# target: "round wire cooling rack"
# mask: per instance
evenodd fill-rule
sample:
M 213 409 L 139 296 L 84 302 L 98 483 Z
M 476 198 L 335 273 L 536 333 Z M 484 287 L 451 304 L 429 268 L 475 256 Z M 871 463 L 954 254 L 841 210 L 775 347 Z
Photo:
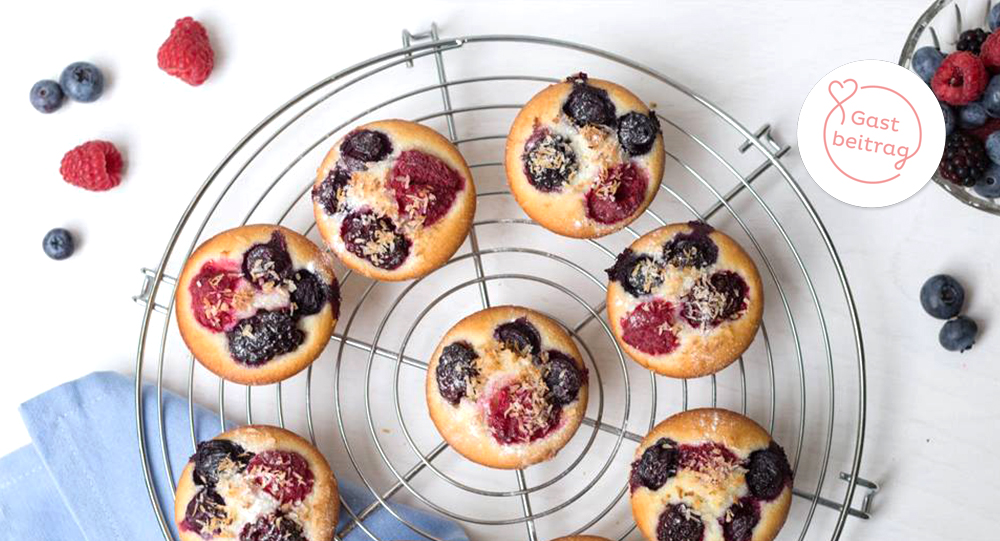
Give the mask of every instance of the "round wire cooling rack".
M 945 44 L 954 45 L 957 41 L 959 35 L 963 30 L 987 26 L 988 14 L 993 4 L 992 0 L 985 1 L 979 0 L 960 1 L 952 0 L 934 0 L 918 19 L 908 35 L 900 54 L 898 63 L 904 67 L 910 68 L 914 51 L 921 46 L 932 45 L 942 51 L 942 42 L 935 27 L 942 29 L 943 35 L 949 37 Z M 971 189 L 951 183 L 935 172 L 932 178 L 936 183 L 953 196 L 967 205 L 995 215 L 1000 215 L 1000 199 L 989 199 L 981 196 Z M 973 23 L 967 27 L 963 26 L 963 5 L 966 13 L 965 21 Z M 953 7 L 953 11 L 945 9 L 950 5 Z
M 145 269 L 142 289 L 135 299 L 144 304 L 136 361 L 136 415 L 140 457 L 150 501 L 165 539 L 176 539 L 171 521 L 175 473 L 168 457 L 176 446 L 189 452 L 209 427 L 199 426 L 195 403 L 216 400 L 222 430 L 229 412 L 243 406 L 247 423 L 266 422 L 304 431 L 325 453 L 341 480 L 358 484 L 371 494 L 364 504 L 342 502 L 347 519 L 337 534 L 379 538 L 364 519 L 383 510 L 425 537 L 437 540 L 397 504 L 408 504 L 458 521 L 474 539 L 498 539 L 525 534 L 531 541 L 586 531 L 615 539 L 640 538 L 631 519 L 627 493 L 628 468 L 636 445 L 655 422 L 679 410 L 705 405 L 728 407 L 757 419 L 788 449 L 796 475 L 795 504 L 782 535 L 838 540 L 849 517 L 868 519 L 877 485 L 859 476 L 865 425 L 865 356 L 854 300 L 839 256 L 819 216 L 781 160 L 790 148 L 776 143 L 767 125 L 752 132 L 707 100 L 662 73 L 620 56 L 580 44 L 539 37 L 498 35 L 440 39 L 434 26 L 421 34 L 403 33 L 403 48 L 369 59 L 319 81 L 278 108 L 244 136 L 205 180 L 182 215 L 156 268 Z M 476 179 L 479 209 L 466 246 L 445 266 L 421 279 L 399 284 L 375 282 L 341 269 L 342 314 L 330 348 L 304 373 L 272 386 L 237 388 L 201 369 L 181 342 L 172 317 L 175 277 L 196 245 L 211 233 L 250 221 L 280 223 L 317 239 L 309 195 L 316 166 L 331 143 L 357 123 L 396 115 L 440 128 L 464 152 Z M 498 303 L 523 304 L 545 312 L 565 327 L 580 347 L 591 375 L 591 399 L 583 426 L 559 455 L 549 462 L 512 472 L 482 468 L 461 458 L 442 441 L 428 419 L 423 393 L 427 359 L 442 333 L 465 314 Z M 663 125 L 668 164 L 659 196 L 642 217 L 617 235 L 586 241 L 557 237 L 524 216 L 505 187 L 502 159 L 506 131 L 514 114 L 541 87 L 580 70 L 622 83 L 653 104 Z M 738 363 L 714 376 L 687 381 L 658 377 L 626 359 L 603 317 L 606 283 L 602 271 L 640 233 L 667 222 L 707 220 L 748 245 L 763 274 L 769 300 L 759 338 Z M 190 437 L 181 442 L 165 432 L 164 388 L 186 386 Z M 143 393 L 143 376 L 156 378 L 155 403 Z M 147 408 L 157 407 L 155 424 L 144 421 Z M 170 486 L 157 486 L 153 472 L 165 474 Z M 857 486 L 865 491 L 860 506 L 852 506 Z M 291 396 L 302 396 L 301 407 L 289 407 Z M 844 484 L 826 482 L 832 469 Z M 158 435 L 159 449 L 146 442 Z

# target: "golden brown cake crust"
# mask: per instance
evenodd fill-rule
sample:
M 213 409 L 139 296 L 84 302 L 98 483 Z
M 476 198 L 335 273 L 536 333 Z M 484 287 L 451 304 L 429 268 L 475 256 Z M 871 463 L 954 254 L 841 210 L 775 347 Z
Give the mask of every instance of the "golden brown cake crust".
M 535 221 L 550 230 L 561 235 L 578 238 L 595 238 L 610 234 L 623 228 L 644 212 L 654 198 L 660 186 L 664 167 L 663 134 L 658 134 L 651 150 L 639 156 L 629 157 L 615 154 L 621 151 L 616 135 L 611 131 L 608 138 L 614 148 L 604 152 L 585 150 L 590 148 L 562 112 L 562 107 L 572 90 L 573 82 L 565 81 L 550 86 L 538 93 L 520 110 L 511 128 L 506 142 L 505 163 L 507 179 L 512 193 L 523 210 Z M 572 181 L 557 192 L 543 192 L 531 185 L 524 171 L 523 158 L 525 145 L 538 123 L 545 126 L 558 125 L 560 134 L 576 133 L 573 147 L 578 157 L 592 156 L 579 158 L 593 164 L 586 174 L 582 168 Z M 610 161 L 619 163 L 630 160 L 646 172 L 648 179 L 647 189 L 643 202 L 629 217 L 612 224 L 604 224 L 589 218 L 585 197 L 603 168 L 599 162 L 607 161 L 609 155 L 617 155 Z M 625 88 L 609 81 L 587 78 L 587 84 L 607 91 L 619 117 L 631 111 L 649 115 L 650 109 L 640 99 Z
M 337 481 L 325 458 L 316 448 L 303 438 L 289 431 L 277 427 L 262 425 L 248 425 L 225 432 L 213 438 L 229 440 L 239 444 L 248 451 L 256 453 L 267 450 L 293 451 L 305 458 L 314 476 L 314 482 L 312 490 L 301 503 L 294 506 L 295 511 L 301 521 L 306 537 L 312 541 L 332 541 L 339 513 L 339 499 Z M 201 488 L 193 480 L 194 462 L 190 459 L 182 472 L 176 489 L 174 518 L 182 541 L 204 541 L 197 533 L 180 527 L 188 504 Z M 233 537 L 218 536 L 213 539 L 237 539 L 238 530 Z M 235 510 L 233 505 L 227 505 L 231 513 Z M 228 503 L 230 499 L 223 494 Z
M 477 402 L 463 397 L 457 407 L 441 397 L 436 378 L 436 370 L 444 346 L 463 341 L 473 346 L 481 358 L 493 358 L 489 352 L 497 348 L 493 335 L 497 326 L 523 317 L 536 327 L 541 338 L 541 350 L 546 351 L 554 349 L 570 356 L 581 370 L 586 374 L 582 358 L 574 342 L 558 323 L 530 309 L 514 306 L 500 306 L 476 312 L 460 321 L 445 334 L 429 362 L 426 383 L 426 397 L 431 418 L 444 439 L 459 453 L 476 463 L 499 469 L 512 469 L 521 468 L 550 459 L 568 442 L 578 428 L 586 409 L 588 397 L 588 388 L 586 375 L 575 401 L 563 406 L 559 423 L 554 431 L 539 439 L 528 443 L 501 445 L 489 432 L 483 418 L 482 409 L 485 397 Z M 484 387 L 519 368 L 507 366 L 495 367 L 491 366 L 483 369 Z
M 611 541 L 608 539 L 603 537 L 587 535 L 575 535 L 573 536 L 567 536 L 556 538 L 551 541 Z
M 662 298 L 672 303 L 678 309 L 678 299 L 697 277 L 719 271 L 735 271 L 746 282 L 748 289 L 746 309 L 738 319 L 725 321 L 714 327 L 709 327 L 703 332 L 690 326 L 677 315 L 673 331 L 678 334 L 679 344 L 668 354 L 650 355 L 628 344 L 623 338 L 622 321 L 641 301 L 627 292 L 617 280 L 610 281 L 607 293 L 607 308 L 608 320 L 619 344 L 632 359 L 647 368 L 665 376 L 680 378 L 693 378 L 716 373 L 736 361 L 749 347 L 756 335 L 762 318 L 764 301 L 762 283 L 755 264 L 742 248 L 731 238 L 720 231 L 713 229 L 708 235 L 719 248 L 718 262 L 704 269 L 685 268 L 679 269 L 671 265 L 664 265 L 666 278 L 661 286 L 641 299 Z M 696 227 L 708 227 L 703 224 L 694 227 L 691 223 L 679 223 L 662 227 L 643 235 L 628 248 L 634 253 L 655 256 L 662 254 L 664 244 L 678 234 L 694 232 Z
M 741 466 L 718 478 L 699 476 L 682 469 L 655 492 L 641 485 L 632 491 L 631 500 L 634 519 L 640 530 L 649 541 L 658 541 L 656 532 L 659 516 L 667 504 L 683 503 L 704 520 L 705 528 L 703 541 L 723 541 L 722 528 L 718 521 L 725 516 L 726 511 L 735 501 L 749 493 L 745 480 L 746 469 Z M 746 461 L 752 452 L 768 448 L 773 441 L 767 431 L 751 419 L 731 411 L 715 408 L 704 408 L 678 413 L 661 422 L 649 432 L 636 450 L 634 459 L 639 460 L 643 453 L 661 438 L 668 438 L 680 445 L 695 445 L 711 443 L 723 444 L 742 461 Z M 751 541 L 771 541 L 778 534 L 787 516 L 791 501 L 791 482 L 773 500 L 760 502 L 760 519 L 754 528 Z
M 284 236 L 294 269 L 308 268 L 339 291 L 330 256 L 302 235 L 278 225 L 249 225 L 222 232 L 201 244 L 187 261 L 175 289 L 176 316 L 181 336 L 196 359 L 210 371 L 229 381 L 252 385 L 261 385 L 284 380 L 304 369 L 317 358 L 329 342 L 337 320 L 333 306 L 328 302 L 319 313 L 299 319 L 299 328 L 306 332 L 305 341 L 292 352 L 278 356 L 258 367 L 252 367 L 236 362 L 229 353 L 225 332 L 214 332 L 202 325 L 196 318 L 192 309 L 191 283 L 206 262 L 224 258 L 241 261 L 244 252 L 254 244 L 267 242 L 276 230 Z
M 326 244 L 346 266 L 368 277 L 385 281 L 399 281 L 424 276 L 446 263 L 460 247 L 471 228 L 476 208 L 476 192 L 472 173 L 458 149 L 442 135 L 430 128 L 417 123 L 396 119 L 373 122 L 356 127 L 351 133 L 363 129 L 379 131 L 389 135 L 394 150 L 386 160 L 389 168 L 399 153 L 405 150 L 418 150 L 440 159 L 463 178 L 464 185 L 445 215 L 429 227 L 420 226 L 407 236 L 412 242 L 409 257 L 398 267 L 391 270 L 378 267 L 348 251 L 340 234 L 340 226 L 347 211 L 329 215 L 318 202 L 314 201 L 314 213 L 318 228 Z M 330 150 L 318 169 L 314 186 L 319 187 L 340 159 L 341 138 Z M 384 176 L 367 180 L 382 187 L 382 192 L 389 193 L 390 188 L 384 187 Z M 388 207 L 384 210 L 388 213 L 395 212 Z

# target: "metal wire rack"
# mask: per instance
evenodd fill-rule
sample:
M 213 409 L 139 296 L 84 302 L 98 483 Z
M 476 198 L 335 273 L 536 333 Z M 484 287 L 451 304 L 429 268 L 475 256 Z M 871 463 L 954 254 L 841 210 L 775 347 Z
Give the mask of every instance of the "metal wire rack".
M 924 13 L 920 16 L 910 32 L 901 51 L 898 63 L 904 67 L 910 68 L 913 54 L 919 46 L 932 45 L 942 51 L 942 42 L 935 27 L 946 29 L 943 35 L 950 36 L 946 44 L 954 45 L 963 30 L 987 26 L 988 14 L 993 4 L 992 0 L 986 2 L 976 1 L 934 0 Z M 932 178 L 940 186 L 957 199 L 970 206 L 995 215 L 1000 215 L 1000 200 L 981 197 L 969 188 L 962 187 L 948 181 L 935 172 Z M 965 21 L 973 23 L 967 27 L 963 25 L 963 5 L 966 11 Z M 950 4 L 954 8 L 952 13 L 946 9 Z
M 168 519 L 173 503 L 153 482 L 154 468 L 174 479 L 168 448 L 197 444 L 195 402 L 216 394 L 220 419 L 243 401 L 246 422 L 267 422 L 306 430 L 331 461 L 339 477 L 361 483 L 372 493 L 371 505 L 343 509 L 351 518 L 338 537 L 357 529 L 378 540 L 362 521 L 382 508 L 428 538 L 438 539 L 406 519 L 392 503 L 409 503 L 460 521 L 474 539 L 498 539 L 526 534 L 531 541 L 585 531 L 616 539 L 638 539 L 627 502 L 627 470 L 635 445 L 656 421 L 690 405 L 722 405 L 757 418 L 788 448 L 796 473 L 796 505 L 782 535 L 839 539 L 849 516 L 867 520 L 877 486 L 859 476 L 865 425 L 865 358 L 856 310 L 846 275 L 826 228 L 781 159 L 790 149 L 775 142 L 767 124 L 753 133 L 713 104 L 662 73 L 621 56 L 576 43 L 529 36 L 490 35 L 440 39 L 435 25 L 425 33 L 403 32 L 403 48 L 364 61 L 324 79 L 295 96 L 254 127 L 213 170 L 182 215 L 156 268 L 143 269 L 143 286 L 135 300 L 145 305 L 136 354 L 136 413 L 139 449 L 150 500 L 165 539 L 174 539 Z M 405 284 L 387 284 L 339 272 L 345 303 L 331 347 L 305 373 L 270 387 L 236 388 L 202 370 L 179 341 L 172 316 L 174 277 L 205 234 L 253 220 L 281 223 L 316 238 L 309 197 L 315 166 L 335 139 L 356 123 L 396 115 L 439 126 L 462 149 L 476 177 L 479 206 L 467 246 L 439 271 Z M 423 396 L 425 361 L 440 334 L 462 315 L 499 302 L 525 304 L 544 311 L 564 325 L 578 343 L 591 372 L 591 404 L 582 429 L 554 460 L 513 473 L 478 467 L 452 453 L 427 420 Z M 669 162 L 660 195 L 644 216 L 619 235 L 582 242 L 555 236 L 524 217 L 505 188 L 501 157 L 507 126 L 522 103 L 542 86 L 581 69 L 622 83 L 658 106 Z M 759 339 L 739 362 L 716 376 L 686 382 L 656 377 L 626 359 L 604 319 L 605 268 L 639 232 L 668 222 L 705 219 L 743 240 L 764 272 L 769 301 Z M 171 441 L 164 431 L 163 388 L 187 385 L 190 442 Z M 143 376 L 157 379 L 158 427 L 144 423 Z M 286 396 L 302 391 L 304 408 L 290 408 Z M 160 450 L 148 447 L 145 435 L 159 432 Z M 446 77 L 445 55 L 461 77 Z M 826 482 L 829 470 L 838 471 L 843 484 Z M 817 281 L 806 259 L 824 267 Z M 865 493 L 859 507 L 852 505 L 858 485 Z M 261 411 L 273 411 L 273 418 L 261 421 Z M 492 71 L 515 66 L 517 74 Z

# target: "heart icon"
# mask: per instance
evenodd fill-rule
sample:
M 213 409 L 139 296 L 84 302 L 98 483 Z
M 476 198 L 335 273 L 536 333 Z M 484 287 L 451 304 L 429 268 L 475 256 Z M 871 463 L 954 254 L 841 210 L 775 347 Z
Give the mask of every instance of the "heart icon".
M 829 83 L 828 91 L 831 96 L 836 102 L 835 109 L 839 109 L 842 114 L 841 125 L 846 119 L 846 114 L 842 106 L 842 104 L 855 95 L 858 89 L 858 83 L 853 79 L 845 79 L 843 82 L 834 80 Z M 838 97 L 838 94 L 843 95 L 843 98 Z M 835 90 L 835 84 L 837 88 Z

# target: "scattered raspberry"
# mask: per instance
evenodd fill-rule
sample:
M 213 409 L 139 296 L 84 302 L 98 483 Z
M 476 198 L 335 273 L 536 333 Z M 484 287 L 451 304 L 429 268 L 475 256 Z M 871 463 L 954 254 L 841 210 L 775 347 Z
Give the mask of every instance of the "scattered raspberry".
M 992 73 L 1000 71 L 1000 33 L 995 33 L 989 35 L 981 46 L 980 57 L 985 67 Z
M 989 79 L 987 71 L 979 57 L 969 52 L 955 52 L 946 57 L 932 79 L 931 86 L 935 94 L 940 100 L 953 105 L 965 105 L 978 99 L 985 89 Z
M 180 79 L 193 86 L 199 86 L 208 78 L 214 68 L 214 55 L 206 30 L 201 24 L 190 17 L 185 17 L 177 21 L 169 36 L 159 49 L 157 54 L 158 66 L 167 73 Z
M 123 165 L 122 156 L 111 142 L 96 140 L 87 142 L 73 149 L 64 155 L 59 171 L 67 183 L 92 191 L 106 191 L 119 185 L 121 181 L 121 173 Z

